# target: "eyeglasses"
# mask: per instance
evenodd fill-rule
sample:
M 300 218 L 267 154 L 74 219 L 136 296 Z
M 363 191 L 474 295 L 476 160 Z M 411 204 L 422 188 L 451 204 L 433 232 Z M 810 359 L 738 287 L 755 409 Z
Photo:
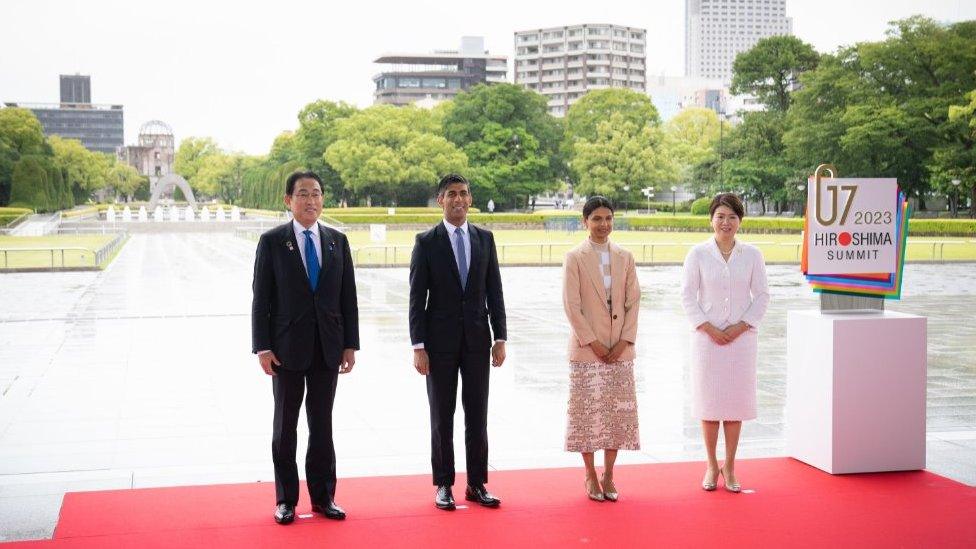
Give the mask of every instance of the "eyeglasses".
M 294 196 L 301 200 L 307 201 L 308 200 L 320 200 L 324 197 L 321 192 L 311 192 L 301 191 L 294 194 Z

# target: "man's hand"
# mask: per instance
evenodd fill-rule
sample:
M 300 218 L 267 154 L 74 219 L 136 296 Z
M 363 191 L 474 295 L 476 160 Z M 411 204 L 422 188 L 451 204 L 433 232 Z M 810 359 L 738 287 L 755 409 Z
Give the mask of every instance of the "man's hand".
M 626 349 L 629 344 L 630 343 L 624 340 L 619 340 L 609 351 L 605 358 L 605 362 L 610 363 L 616 362 L 617 360 Z
M 261 367 L 267 375 L 274 376 L 277 374 L 273 371 L 273 366 L 280 366 L 281 364 L 273 352 L 269 350 L 259 353 L 258 356 L 259 363 Z
M 353 368 L 355 364 L 355 349 L 344 349 L 340 366 L 339 373 L 342 374 L 349 373 Z
M 505 342 L 503 341 L 496 341 L 493 345 L 491 350 L 492 362 L 492 366 L 496 367 L 500 367 L 504 362 L 506 357 Z
M 717 345 L 724 345 L 732 341 L 732 339 L 728 334 L 721 330 L 720 330 L 710 323 L 704 323 L 699 329 L 703 330 Z
M 429 371 L 429 357 L 425 349 L 422 348 L 413 350 L 414 358 L 413 360 L 415 369 L 422 375 L 428 375 Z
M 604 362 L 607 362 L 606 358 L 610 351 L 607 347 L 597 340 L 595 340 L 589 344 L 590 347 L 600 360 Z
M 729 342 L 733 341 L 748 330 L 750 327 L 746 322 L 742 321 L 726 328 L 724 332 L 729 338 Z

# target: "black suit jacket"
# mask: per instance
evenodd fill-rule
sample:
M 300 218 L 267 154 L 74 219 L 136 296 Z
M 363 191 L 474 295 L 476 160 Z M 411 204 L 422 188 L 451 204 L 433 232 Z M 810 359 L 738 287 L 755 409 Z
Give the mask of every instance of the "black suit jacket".
M 316 328 L 327 368 L 339 369 L 343 349 L 359 349 L 358 307 L 353 266 L 348 240 L 341 232 L 319 225 L 322 248 L 322 265 L 316 291 L 312 292 L 292 225 L 290 221 L 261 235 L 256 252 L 253 283 L 252 320 L 252 352 L 272 350 L 285 370 L 306 371 L 312 363 Z
M 410 336 L 413 344 L 424 343 L 425 349 L 431 352 L 456 352 L 460 350 L 462 331 L 469 351 L 490 350 L 493 339 L 506 339 L 506 321 L 502 285 L 493 234 L 488 230 L 469 223 L 471 258 L 466 288 L 462 291 L 460 277 L 447 230 L 441 222 L 429 231 L 417 235 L 411 258 L 409 312 Z

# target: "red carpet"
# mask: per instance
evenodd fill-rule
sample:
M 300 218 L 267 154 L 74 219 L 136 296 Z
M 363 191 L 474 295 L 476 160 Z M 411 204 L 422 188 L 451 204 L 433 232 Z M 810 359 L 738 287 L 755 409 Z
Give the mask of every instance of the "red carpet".
M 739 547 L 976 547 L 976 489 L 925 471 L 833 476 L 789 458 L 741 460 L 737 473 L 747 493 L 703 492 L 698 486 L 704 468 L 702 463 L 670 463 L 619 467 L 615 478 L 622 495 L 618 503 L 596 503 L 585 499 L 582 469 L 556 469 L 491 472 L 489 488 L 504 501 L 498 510 L 473 507 L 445 513 L 434 508 L 429 476 L 379 477 L 340 479 L 337 499 L 350 516 L 345 522 L 332 522 L 317 515 L 282 528 L 273 522 L 274 487 L 266 483 L 67 493 L 53 540 L 0 544 L 9 547 L 99 548 L 206 547 L 371 547 L 490 546 L 499 548 L 552 546 L 623 547 Z M 455 495 L 463 505 L 463 476 L 458 478 Z M 310 513 L 308 500 L 302 499 L 297 512 Z

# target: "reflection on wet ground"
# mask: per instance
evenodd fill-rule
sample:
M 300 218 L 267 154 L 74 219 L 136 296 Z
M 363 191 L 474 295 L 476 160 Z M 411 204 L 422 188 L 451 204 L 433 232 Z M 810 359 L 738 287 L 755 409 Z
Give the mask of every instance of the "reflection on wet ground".
M 250 285 L 254 243 L 222 234 L 135 234 L 114 263 L 105 272 L 0 274 L 0 459 L 0 540 L 50 536 L 64 491 L 186 484 L 270 480 L 271 388 L 249 351 Z M 340 380 L 335 409 L 335 435 L 340 476 L 429 473 L 429 432 L 424 381 L 412 368 L 407 331 L 407 269 L 359 269 L 362 348 L 355 371 Z M 508 362 L 493 372 L 489 417 L 492 469 L 575 466 L 580 458 L 562 451 L 567 385 L 565 350 L 568 328 L 562 311 L 560 268 L 504 268 L 503 273 L 509 322 Z M 910 265 L 906 269 L 904 300 L 887 304 L 890 309 L 928 316 L 928 469 L 976 486 L 976 321 L 976 273 L 973 265 Z M 678 305 L 679 267 L 640 267 L 642 294 L 637 369 L 642 451 L 621 453 L 620 463 L 702 459 L 698 424 L 688 417 L 687 351 L 689 327 Z M 787 310 L 815 308 L 817 301 L 793 265 L 769 267 L 772 300 L 760 337 L 759 418 L 744 425 L 740 453 L 742 458 L 784 455 L 785 319 Z M 459 452 L 464 443 L 461 413 L 455 431 Z M 761 488 L 761 479 L 739 479 Z

